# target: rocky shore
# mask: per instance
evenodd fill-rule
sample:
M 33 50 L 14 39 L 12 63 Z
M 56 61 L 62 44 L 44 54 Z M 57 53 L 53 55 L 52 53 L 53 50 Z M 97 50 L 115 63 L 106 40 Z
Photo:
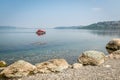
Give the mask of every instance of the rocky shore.
M 120 39 L 114 39 L 110 41 L 106 46 L 107 52 L 108 50 L 109 55 L 105 55 L 103 52 L 91 50 L 89 51 L 82 52 L 78 58 L 78 63 L 70 64 L 64 59 L 53 59 L 40 63 L 36 63 L 38 64 L 33 65 L 30 63 L 23 60 L 21 60 L 17 61 L 12 64 L 8 66 L 7 65 L 5 62 L 6 61 L 0 61 L 0 80 L 120 80 L 120 60 Z
M 104 61 L 106 62 L 99 66 L 92 66 L 90 65 L 86 66 L 76 69 L 69 68 L 63 71 L 63 72 L 58 73 L 54 73 L 40 74 L 36 74 L 31 76 L 27 76 L 20 79 L 23 80 L 120 80 L 120 59 L 111 59 L 106 61 Z

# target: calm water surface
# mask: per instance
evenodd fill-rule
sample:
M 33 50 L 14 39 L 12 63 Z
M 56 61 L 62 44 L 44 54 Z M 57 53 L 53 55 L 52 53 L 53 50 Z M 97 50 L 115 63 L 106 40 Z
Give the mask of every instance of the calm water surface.
M 22 59 L 30 62 L 34 64 L 40 62 L 45 61 L 49 59 L 59 58 L 63 58 L 67 60 L 70 64 L 77 61 L 78 56 L 84 51 L 89 50 L 96 50 L 103 51 L 106 55 L 107 53 L 105 49 L 105 46 L 109 40 L 113 39 L 111 38 L 116 38 L 120 37 L 120 32 L 118 31 L 101 31 L 93 30 L 95 31 L 89 30 L 71 30 L 63 29 L 65 30 L 50 29 L 46 29 L 46 34 L 41 36 L 37 36 L 35 32 L 36 32 L 36 29 L 1 29 L 0 32 L 0 60 L 4 60 L 9 63 L 9 64 L 14 62 L 14 61 Z

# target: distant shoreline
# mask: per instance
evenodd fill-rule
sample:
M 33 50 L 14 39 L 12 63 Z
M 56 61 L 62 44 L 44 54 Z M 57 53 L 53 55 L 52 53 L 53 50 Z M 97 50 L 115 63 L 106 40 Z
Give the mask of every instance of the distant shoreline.
M 119 29 L 120 31 L 120 21 L 104 21 L 106 22 L 101 22 L 95 23 L 85 26 L 74 26 L 64 27 L 65 26 L 58 27 L 53 28 L 55 29 L 83 29 L 96 30 L 118 30 Z

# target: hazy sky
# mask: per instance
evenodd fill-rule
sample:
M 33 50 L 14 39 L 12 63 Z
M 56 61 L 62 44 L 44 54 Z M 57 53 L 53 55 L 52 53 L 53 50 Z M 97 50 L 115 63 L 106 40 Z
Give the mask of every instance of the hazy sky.
M 97 22 L 102 21 L 120 20 L 120 0 L 0 0 L 0 25 L 14 26 L 29 27 L 39 27 L 37 26 L 48 27 L 65 26 L 71 26 L 82 25 L 86 25 Z

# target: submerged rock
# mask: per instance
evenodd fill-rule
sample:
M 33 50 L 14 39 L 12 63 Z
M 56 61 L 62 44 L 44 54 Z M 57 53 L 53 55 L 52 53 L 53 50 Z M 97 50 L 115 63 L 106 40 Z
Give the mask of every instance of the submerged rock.
M 66 60 L 62 59 L 54 59 L 44 62 L 36 64 L 37 70 L 37 72 L 42 73 L 56 72 L 61 72 L 63 70 L 68 68 L 69 66 L 69 65 Z
M 13 78 L 25 76 L 27 76 L 27 75 L 32 73 L 36 68 L 35 66 L 23 60 L 20 60 L 16 62 L 5 68 L 0 74 L 2 77 Z
M 4 67 L 7 66 L 7 65 L 5 61 L 0 61 L 0 67 Z
M 103 63 L 104 63 L 105 57 L 105 56 L 103 52 L 95 51 L 86 51 L 82 53 L 82 54 L 78 59 L 79 62 L 84 65 L 99 65 Z
M 112 39 L 111 42 L 110 40 L 106 46 L 106 49 L 108 52 L 110 54 L 115 51 L 120 50 L 120 39 Z
M 79 63 L 74 63 L 72 66 L 73 69 L 78 69 L 82 67 L 83 65 Z

